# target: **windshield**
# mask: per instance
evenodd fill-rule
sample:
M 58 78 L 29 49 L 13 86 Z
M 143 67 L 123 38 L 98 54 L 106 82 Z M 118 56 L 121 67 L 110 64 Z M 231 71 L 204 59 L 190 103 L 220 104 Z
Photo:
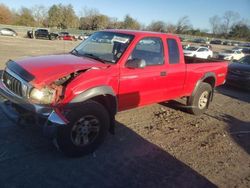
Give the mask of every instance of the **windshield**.
M 246 56 L 242 58 L 238 61 L 236 62 L 239 63 L 249 65 L 250 65 L 250 56 Z
M 102 62 L 113 63 L 117 63 L 117 62 L 120 58 L 134 37 L 133 35 L 124 34 L 112 32 L 100 31 L 102 32 L 97 32 L 91 35 L 88 39 L 83 42 L 72 51 L 73 54 L 79 56 L 84 56 L 102 61 Z
M 186 50 L 193 51 L 195 51 L 199 48 L 195 47 L 187 47 Z

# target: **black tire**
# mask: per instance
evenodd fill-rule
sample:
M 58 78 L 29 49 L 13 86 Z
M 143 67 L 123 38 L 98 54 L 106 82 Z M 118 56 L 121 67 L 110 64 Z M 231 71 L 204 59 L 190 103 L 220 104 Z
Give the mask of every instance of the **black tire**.
M 188 98 L 188 103 L 187 101 L 188 108 L 188 112 L 195 115 L 199 115 L 205 112 L 207 109 L 208 108 L 211 97 L 212 92 L 212 88 L 210 84 L 202 82 L 198 87 L 198 88 L 194 95 Z
M 87 154 L 91 153 L 98 148 L 98 147 L 103 141 L 109 129 L 110 121 L 109 115 L 105 107 L 99 103 L 92 101 L 86 101 L 80 106 L 69 112 L 66 116 L 70 123 L 63 127 L 58 128 L 57 133 L 56 139 L 58 147 L 66 156 L 73 157 L 80 157 Z M 90 126 L 93 129 L 90 132 Z M 90 124 L 95 124 L 93 125 Z

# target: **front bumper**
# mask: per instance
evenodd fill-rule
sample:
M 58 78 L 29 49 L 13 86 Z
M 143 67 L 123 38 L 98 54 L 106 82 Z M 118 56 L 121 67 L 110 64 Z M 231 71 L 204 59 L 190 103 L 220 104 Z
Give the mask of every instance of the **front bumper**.
M 30 113 L 30 115 L 34 114 L 35 117 L 40 117 L 46 120 L 46 124 L 65 125 L 68 123 L 60 113 L 55 111 L 52 107 L 44 105 L 34 104 L 33 104 L 26 100 L 18 96 L 11 91 L 6 87 L 2 81 L 0 81 L 0 88 L 1 104 L 0 106 L 5 114 L 11 119 L 15 121 L 16 121 L 16 118 L 19 118 L 23 116 L 22 112 L 18 111 L 13 107 L 16 106 L 21 108 L 19 109 L 23 109 Z

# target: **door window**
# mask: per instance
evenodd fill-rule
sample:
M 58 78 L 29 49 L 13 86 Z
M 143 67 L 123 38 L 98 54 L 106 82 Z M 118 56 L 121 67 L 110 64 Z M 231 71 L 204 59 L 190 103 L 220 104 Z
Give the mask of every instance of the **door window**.
M 159 65 L 164 64 L 163 46 L 162 42 L 160 38 L 152 37 L 148 38 L 144 38 L 139 41 L 136 46 L 131 55 L 130 59 L 141 59 L 145 60 L 147 66 L 154 65 Z
M 180 57 L 178 45 L 176 40 L 174 39 L 167 39 L 168 48 L 169 60 L 169 64 L 178 64 L 180 60 Z

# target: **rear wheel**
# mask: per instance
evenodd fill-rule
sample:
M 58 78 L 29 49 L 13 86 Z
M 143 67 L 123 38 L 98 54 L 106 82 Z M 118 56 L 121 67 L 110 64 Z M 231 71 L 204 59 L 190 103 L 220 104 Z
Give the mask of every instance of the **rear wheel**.
M 207 110 L 210 100 L 212 92 L 212 88 L 210 84 L 206 83 L 201 83 L 198 88 L 194 95 L 190 97 L 189 96 L 188 103 L 187 103 L 189 108 L 188 109 L 189 112 L 195 115 L 199 115 L 203 113 Z
M 59 127 L 57 134 L 57 144 L 60 150 L 66 155 L 70 157 L 79 157 L 90 153 L 94 151 L 103 141 L 108 131 L 110 121 L 109 115 L 105 107 L 99 103 L 92 101 L 85 102 L 79 107 L 71 111 L 67 116 L 67 119 L 71 122 L 64 127 Z

